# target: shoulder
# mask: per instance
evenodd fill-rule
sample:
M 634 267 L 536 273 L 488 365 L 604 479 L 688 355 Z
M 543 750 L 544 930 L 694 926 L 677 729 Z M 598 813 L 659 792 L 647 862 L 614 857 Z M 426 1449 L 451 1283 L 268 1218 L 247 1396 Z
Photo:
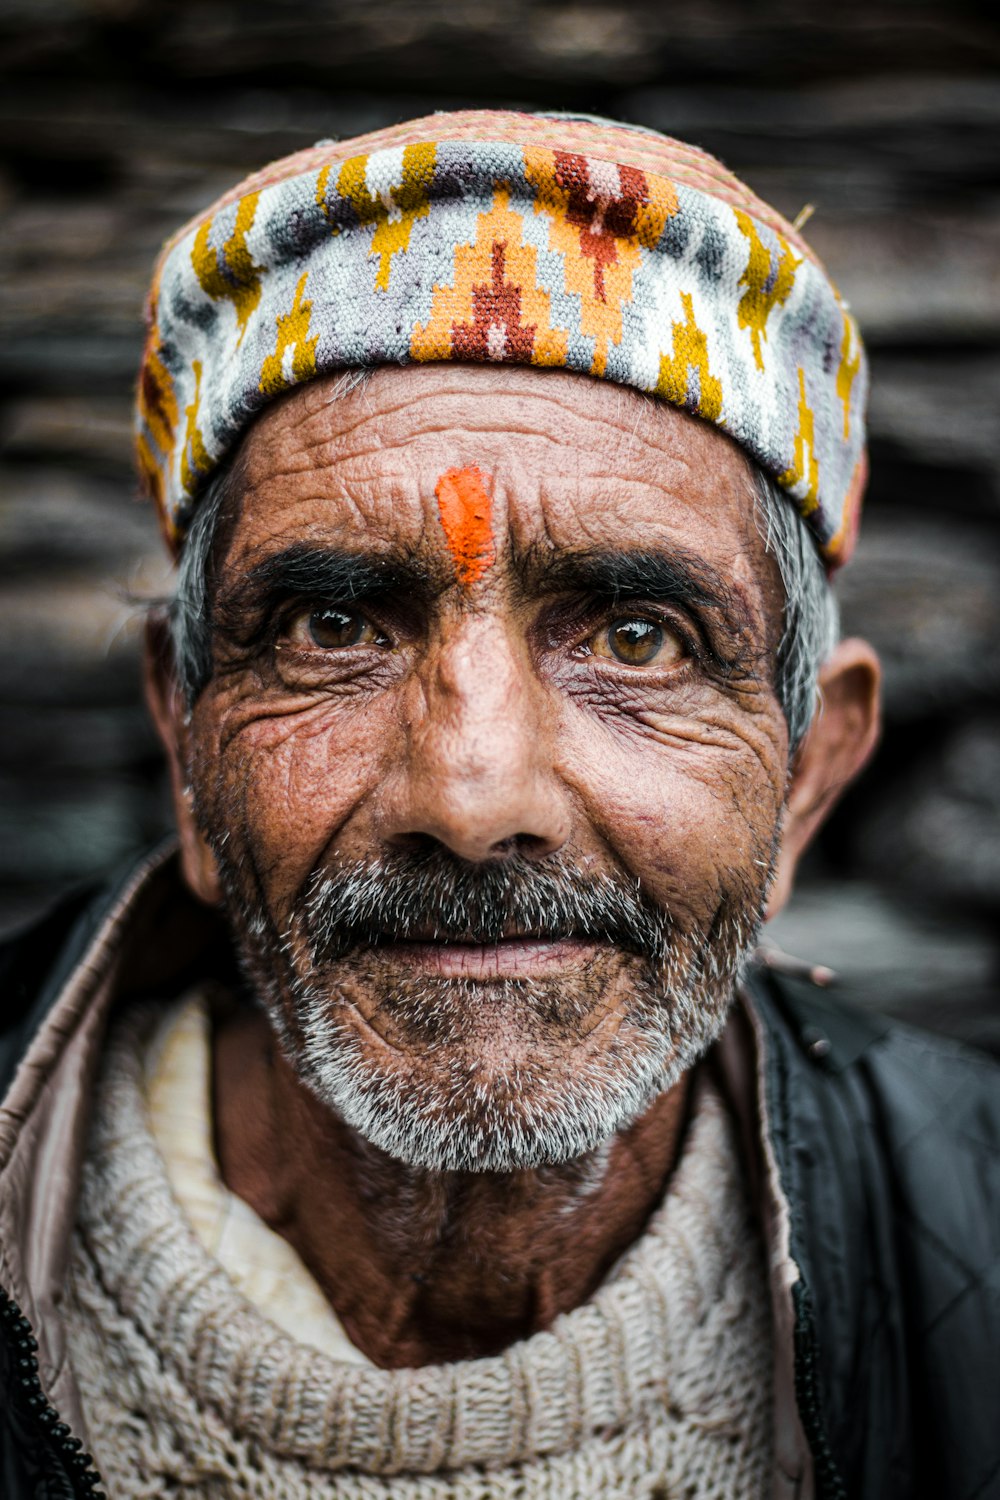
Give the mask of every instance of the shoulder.
M 906 1155 L 916 1146 L 918 1132 L 937 1136 L 938 1141 L 953 1139 L 961 1150 L 970 1145 L 969 1126 L 974 1123 L 973 1136 L 981 1137 L 1000 1158 L 1000 1062 L 985 1052 L 889 1018 L 852 1003 L 849 989 L 820 987 L 806 979 L 768 971 L 757 971 L 750 986 L 754 1001 L 785 1067 L 805 1089 L 840 1095 L 847 1107 L 878 1107 L 886 1144 Z
M 985 1495 L 982 1479 L 1000 1461 L 995 1424 L 998 1390 L 996 1350 L 1000 1343 L 1000 1064 L 984 1053 L 855 1007 L 834 988 L 825 991 L 802 979 L 757 972 L 748 985 L 757 1017 L 768 1132 L 789 1206 L 792 1253 L 809 1293 L 817 1340 L 819 1381 L 827 1396 L 827 1427 L 856 1493 L 870 1493 L 860 1477 L 883 1471 L 888 1449 L 885 1431 L 874 1446 L 857 1429 L 857 1410 L 908 1413 L 909 1436 L 893 1447 L 892 1462 L 922 1478 L 907 1494 Z
M 226 929 L 216 912 L 198 902 L 187 889 L 180 875 L 175 840 L 171 838 L 123 863 L 105 882 L 83 888 L 60 901 L 40 920 L 0 944 L 0 1101 L 4 1100 L 20 1063 L 48 1019 L 58 1033 L 63 1024 L 59 1007 L 81 983 L 85 1000 L 109 983 L 115 999 L 171 997 L 186 985 L 218 974 L 233 982 L 233 962 Z
M 815 1152 L 835 1164 L 847 1190 L 850 1176 L 862 1173 L 869 1195 L 874 1182 L 883 1184 L 899 1211 L 910 1220 L 933 1221 L 941 1233 L 986 1257 L 1000 1255 L 1000 1063 L 986 1053 L 856 1007 L 834 987 L 824 991 L 806 980 L 769 973 L 758 975 L 750 988 L 770 1045 L 765 1047 L 766 1083 L 779 1147 L 792 1154 L 798 1141 L 815 1138 Z
M 144 871 L 152 869 L 165 857 L 159 848 L 122 864 L 107 880 L 85 885 L 55 901 L 40 918 L 0 942 L 0 1100 L 4 1099 L 20 1062 L 68 982 L 90 961 L 95 940 Z

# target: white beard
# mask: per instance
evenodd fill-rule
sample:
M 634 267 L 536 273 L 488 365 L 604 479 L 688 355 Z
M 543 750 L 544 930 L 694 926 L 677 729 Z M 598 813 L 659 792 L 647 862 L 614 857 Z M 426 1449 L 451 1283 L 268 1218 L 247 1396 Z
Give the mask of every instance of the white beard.
M 723 1029 L 739 975 L 759 932 L 769 876 L 761 881 L 750 909 L 719 923 L 711 933 L 681 934 L 665 920 L 657 958 L 631 959 L 641 969 L 622 1003 L 620 1023 L 603 1047 L 588 1048 L 578 1025 L 600 1004 L 582 982 L 574 999 L 572 981 L 511 978 L 486 981 L 414 975 L 378 1001 L 400 1027 L 422 1043 L 411 1057 L 367 1036 L 337 972 L 342 956 L 322 950 L 337 934 L 336 924 L 319 921 L 328 902 L 366 912 L 377 898 L 378 867 L 357 867 L 313 882 L 298 919 L 280 938 L 261 911 L 244 923 L 239 944 L 245 968 L 286 1058 L 314 1095 L 372 1146 L 409 1166 L 434 1170 L 506 1173 L 577 1160 L 594 1152 L 638 1118 L 706 1052 Z M 512 1045 L 500 1049 L 504 1061 L 490 1063 L 476 1031 L 484 1016 L 498 1018 Z

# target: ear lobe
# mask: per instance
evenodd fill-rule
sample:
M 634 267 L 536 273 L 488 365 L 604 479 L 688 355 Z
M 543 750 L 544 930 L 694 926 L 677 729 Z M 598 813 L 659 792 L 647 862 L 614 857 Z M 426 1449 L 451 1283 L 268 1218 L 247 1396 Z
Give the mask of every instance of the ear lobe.
M 162 617 L 152 615 L 147 619 L 145 637 L 144 678 L 145 697 L 168 761 L 172 799 L 180 842 L 181 866 L 187 884 L 198 898 L 210 905 L 221 905 L 221 888 L 215 859 L 194 818 L 188 771 L 190 751 L 188 717 L 183 695 L 176 680 L 168 631 Z
M 880 733 L 880 665 L 875 651 L 865 641 L 853 637 L 839 643 L 821 670 L 819 678 L 820 703 L 808 733 L 794 758 L 782 829 L 780 853 L 766 913 L 770 920 L 788 901 L 798 861 L 845 788 L 855 779 L 874 751 Z

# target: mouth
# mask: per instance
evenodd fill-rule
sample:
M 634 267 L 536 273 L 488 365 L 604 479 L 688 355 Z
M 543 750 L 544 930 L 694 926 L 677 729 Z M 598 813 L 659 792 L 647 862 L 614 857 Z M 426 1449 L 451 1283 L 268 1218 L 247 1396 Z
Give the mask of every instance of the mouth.
M 572 937 L 541 937 L 524 934 L 512 934 L 487 943 L 433 939 L 412 939 L 379 943 L 374 951 L 397 963 L 426 974 L 465 979 L 532 978 L 580 968 L 592 961 L 607 945 L 588 938 Z

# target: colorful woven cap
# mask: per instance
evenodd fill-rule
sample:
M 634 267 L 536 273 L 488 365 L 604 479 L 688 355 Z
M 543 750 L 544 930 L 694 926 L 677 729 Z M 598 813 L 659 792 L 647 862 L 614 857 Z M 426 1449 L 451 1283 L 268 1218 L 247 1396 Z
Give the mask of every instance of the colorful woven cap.
M 201 490 L 262 408 L 298 383 L 348 367 L 449 360 L 551 365 L 649 392 L 721 428 L 788 492 L 809 524 L 829 568 L 845 561 L 853 545 L 866 471 L 864 417 L 868 373 L 856 325 L 816 257 L 795 230 L 710 155 L 655 133 L 597 120 L 489 111 L 437 114 L 352 140 L 321 144 L 275 163 L 222 197 L 169 242 L 158 262 L 149 304 L 149 330 L 138 384 L 137 447 L 143 482 L 160 507 L 169 542 L 178 549 Z

